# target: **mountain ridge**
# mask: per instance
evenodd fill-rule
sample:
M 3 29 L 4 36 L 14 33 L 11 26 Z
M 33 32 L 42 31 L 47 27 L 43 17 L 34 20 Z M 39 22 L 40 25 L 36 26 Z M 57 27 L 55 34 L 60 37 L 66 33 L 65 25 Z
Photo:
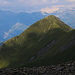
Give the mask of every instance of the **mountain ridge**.
M 1 27 L 0 32 L 0 36 L 3 38 L 0 38 L 0 41 L 6 41 L 6 40 L 16 36 L 17 35 L 18 35 L 31 25 L 37 21 L 45 17 L 46 16 L 50 15 L 49 13 L 48 15 L 48 13 L 44 15 L 40 12 L 27 13 L 23 12 L 24 13 L 20 12 L 22 13 L 16 13 L 8 11 L 5 11 L 1 10 L 0 13 L 1 13 L 0 17 L 1 15 L 0 20 L 0 29 Z M 59 17 L 62 21 L 69 25 L 73 28 L 75 28 L 75 19 L 74 21 L 75 17 L 74 15 L 75 13 L 74 9 L 75 9 L 74 7 L 72 11 L 72 9 L 65 9 L 61 11 L 63 12 L 58 11 L 54 13 L 51 13 L 51 15 L 55 15 L 55 16 Z M 26 26 L 25 29 L 21 30 L 18 29 L 14 30 L 14 28 L 12 32 L 10 32 L 11 28 L 17 23 L 20 23 Z M 4 37 L 7 36 L 6 38 Z M 24 27 L 23 25 L 22 27 Z
M 31 63 L 34 63 L 35 61 L 35 65 L 37 60 L 37 63 L 39 66 L 41 63 L 41 61 L 40 60 L 44 58 L 44 61 L 48 55 L 50 59 L 51 58 L 57 54 L 54 53 L 56 53 L 56 49 L 57 49 L 63 45 L 63 41 L 60 46 L 59 44 L 59 40 L 61 41 L 63 40 L 61 40 L 62 36 L 68 35 L 69 32 L 73 30 L 70 26 L 66 25 L 66 24 L 56 17 L 52 15 L 48 16 L 44 18 L 43 19 L 38 21 L 32 25 L 18 36 L 16 36 L 10 39 L 5 42 L 4 43 L 1 47 L 0 56 L 1 59 L 0 68 L 7 67 L 15 67 L 26 66 L 27 64 L 31 64 L 30 63 L 31 57 L 38 55 L 37 56 L 39 55 L 39 57 L 33 57 L 36 58 L 35 60 L 31 61 Z M 41 50 L 47 46 L 48 47 L 47 50 L 44 51 L 45 50 Z M 40 51 L 43 51 L 43 53 L 41 54 L 40 55 Z M 38 64 L 39 60 L 40 62 L 40 64 Z M 58 54 L 60 50 L 57 53 Z M 4 64 L 1 63 L 5 62 L 4 63 Z M 45 53 L 46 51 L 46 55 Z

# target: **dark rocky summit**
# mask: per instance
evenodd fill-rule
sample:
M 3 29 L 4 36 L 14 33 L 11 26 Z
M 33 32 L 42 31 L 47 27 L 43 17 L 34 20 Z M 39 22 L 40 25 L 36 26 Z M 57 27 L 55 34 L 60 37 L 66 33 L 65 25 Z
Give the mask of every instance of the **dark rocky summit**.
M 75 75 L 75 61 L 71 61 L 71 62 L 64 63 L 56 65 L 46 66 L 37 67 L 27 68 L 26 67 L 22 68 L 8 68 L 0 69 L 0 75 Z

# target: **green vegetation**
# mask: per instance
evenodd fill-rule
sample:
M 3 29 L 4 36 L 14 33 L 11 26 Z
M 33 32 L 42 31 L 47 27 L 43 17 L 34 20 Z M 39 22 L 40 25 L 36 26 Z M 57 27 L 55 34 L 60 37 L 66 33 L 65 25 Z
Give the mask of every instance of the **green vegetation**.
M 8 40 L 1 46 L 0 57 L 1 58 L 0 61 L 4 63 L 5 64 L 0 63 L 0 68 L 9 67 L 20 67 L 27 66 L 27 67 L 43 65 L 47 65 L 60 63 L 64 61 L 69 61 L 73 57 L 64 59 L 67 55 L 66 55 L 68 52 L 68 56 L 71 50 L 71 48 L 74 49 L 75 42 L 73 42 L 73 43 L 69 45 L 69 43 L 70 43 L 75 40 L 75 30 L 74 30 L 59 19 L 56 17 L 52 15 L 49 16 L 48 16 L 37 22 L 32 25 L 22 33 L 18 36 L 16 36 Z M 74 52 L 73 53 L 74 55 Z
M 46 65 L 47 66 L 53 64 L 57 64 L 69 61 L 71 61 L 75 60 L 75 30 L 72 30 L 72 31 L 68 33 L 68 34 L 63 36 L 60 38 L 59 39 L 54 45 L 47 50 L 47 54 L 46 54 L 42 57 L 41 58 L 39 57 L 38 59 L 31 63 L 27 64 L 27 66 L 31 66 L 29 67 L 34 66 L 36 66 L 43 65 L 41 66 Z M 54 48 L 53 49 L 53 47 L 54 47 Z M 62 51 L 61 52 L 61 50 L 62 50 Z

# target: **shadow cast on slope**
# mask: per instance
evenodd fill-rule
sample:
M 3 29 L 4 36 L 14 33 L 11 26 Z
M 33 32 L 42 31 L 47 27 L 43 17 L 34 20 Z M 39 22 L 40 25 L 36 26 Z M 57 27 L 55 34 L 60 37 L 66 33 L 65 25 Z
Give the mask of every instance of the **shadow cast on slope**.
M 4 43 L 1 48 L 0 54 L 0 58 L 7 59 L 9 63 L 10 64 L 6 67 L 13 67 L 26 66 L 27 63 L 29 63 L 30 58 L 35 55 L 43 48 L 48 45 L 51 41 L 56 40 L 57 40 L 62 36 L 68 33 L 62 29 L 58 28 L 56 28 L 54 29 L 48 30 L 45 34 L 44 32 L 42 33 L 37 33 L 33 31 L 25 35 L 26 38 L 23 38 L 23 35 L 21 38 L 21 35 L 17 37 L 17 36 L 14 38 L 7 41 L 9 42 Z M 21 41 L 19 43 L 19 40 L 23 40 Z M 41 55 L 42 57 L 43 52 Z

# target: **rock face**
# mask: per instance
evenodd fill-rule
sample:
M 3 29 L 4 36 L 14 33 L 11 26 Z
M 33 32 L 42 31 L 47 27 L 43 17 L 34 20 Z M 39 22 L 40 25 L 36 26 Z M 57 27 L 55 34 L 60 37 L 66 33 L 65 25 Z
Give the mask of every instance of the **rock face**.
M 75 61 L 71 61 L 71 62 L 64 63 L 56 65 L 46 66 L 37 67 L 29 68 L 23 67 L 25 68 L 8 68 L 0 69 L 0 75 L 75 75 Z

